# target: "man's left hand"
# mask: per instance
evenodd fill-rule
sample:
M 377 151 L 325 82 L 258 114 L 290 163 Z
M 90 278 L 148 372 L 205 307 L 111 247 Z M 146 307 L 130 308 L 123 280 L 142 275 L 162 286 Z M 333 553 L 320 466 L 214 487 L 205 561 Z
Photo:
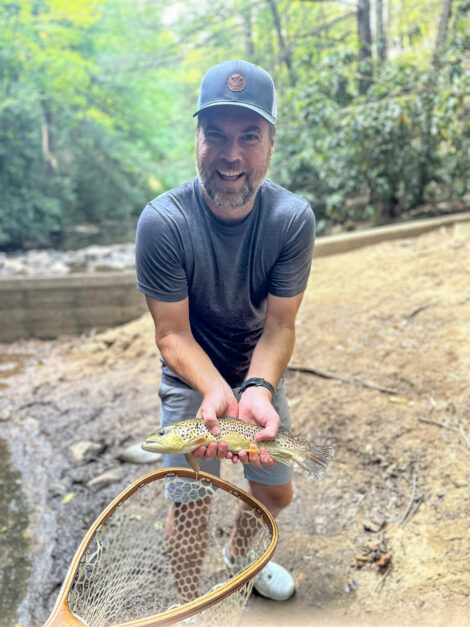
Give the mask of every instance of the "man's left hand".
M 266 389 L 262 387 L 251 387 L 244 392 L 239 402 L 239 418 L 250 424 L 254 424 L 263 428 L 255 437 L 256 442 L 275 439 L 279 429 L 281 419 L 271 403 L 271 393 Z M 260 446 L 258 452 L 252 451 L 239 451 L 238 456 L 239 460 L 246 465 L 248 463 L 259 469 L 263 466 L 272 467 L 276 464 L 275 460 L 271 458 L 266 448 Z

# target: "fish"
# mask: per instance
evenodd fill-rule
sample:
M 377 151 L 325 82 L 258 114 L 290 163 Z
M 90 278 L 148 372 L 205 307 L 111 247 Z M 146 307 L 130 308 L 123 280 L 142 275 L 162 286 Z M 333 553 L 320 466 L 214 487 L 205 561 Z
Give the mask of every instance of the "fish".
M 317 444 L 305 438 L 286 432 L 279 432 L 275 439 L 255 443 L 255 436 L 262 428 L 238 419 L 226 417 L 218 419 L 220 430 L 219 434 L 214 436 L 207 428 L 202 419 L 189 419 L 180 421 L 158 429 L 149 436 L 141 445 L 144 450 L 162 454 L 184 454 L 188 462 L 198 475 L 199 469 L 198 460 L 191 453 L 201 445 L 207 446 L 212 441 L 223 441 L 227 443 L 229 450 L 235 454 L 243 450 L 249 452 L 258 452 L 260 447 L 266 448 L 272 458 L 282 463 L 289 464 L 295 462 L 302 468 L 319 479 L 322 477 L 335 452 L 331 446 Z

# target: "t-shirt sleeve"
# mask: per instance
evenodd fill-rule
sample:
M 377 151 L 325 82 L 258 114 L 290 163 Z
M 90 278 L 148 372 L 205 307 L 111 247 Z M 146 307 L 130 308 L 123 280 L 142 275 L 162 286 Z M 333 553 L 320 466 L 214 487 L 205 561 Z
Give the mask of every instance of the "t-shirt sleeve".
M 184 299 L 188 294 L 187 279 L 183 263 L 183 248 L 177 225 L 157 206 L 150 204 L 145 207 L 139 219 L 136 234 L 136 259 L 137 287 L 139 291 L 155 299 L 170 302 L 176 302 Z
M 311 268 L 315 235 L 315 220 L 313 211 L 308 202 L 303 209 L 292 217 L 286 229 L 280 253 L 271 272 L 269 292 L 274 296 L 291 297 L 301 293 L 306 289 Z

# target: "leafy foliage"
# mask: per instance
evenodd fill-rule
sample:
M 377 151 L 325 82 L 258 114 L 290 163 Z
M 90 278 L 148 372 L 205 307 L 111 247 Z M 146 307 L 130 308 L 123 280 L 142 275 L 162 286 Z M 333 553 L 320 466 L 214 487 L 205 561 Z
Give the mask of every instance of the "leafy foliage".
M 193 112 L 202 75 L 210 65 L 229 58 L 246 58 L 270 70 L 276 82 L 280 109 L 276 148 L 270 176 L 313 202 L 320 230 L 333 223 L 373 218 L 376 224 L 399 217 L 402 212 L 422 202 L 463 197 L 468 190 L 469 157 L 468 104 L 468 0 L 454 0 L 446 47 L 433 56 L 441 3 L 418 0 L 392 4 L 385 28 L 389 60 L 380 57 L 374 31 L 372 57 L 359 63 L 358 12 L 352 3 L 291 0 L 228 0 L 173 2 L 136 0 L 13 0 L 0 6 L 0 246 L 16 247 L 48 242 L 51 235 L 80 222 L 98 223 L 138 214 L 147 200 L 193 175 Z M 364 71 L 368 88 L 364 90 Z

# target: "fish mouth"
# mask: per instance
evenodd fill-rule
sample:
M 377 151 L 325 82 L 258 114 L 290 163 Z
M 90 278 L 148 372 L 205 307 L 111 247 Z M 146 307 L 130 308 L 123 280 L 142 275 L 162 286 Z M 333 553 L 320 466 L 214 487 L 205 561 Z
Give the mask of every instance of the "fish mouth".
M 161 447 L 162 449 L 162 443 L 157 440 L 147 439 L 142 443 L 141 448 L 144 450 L 152 452 L 160 452 Z

